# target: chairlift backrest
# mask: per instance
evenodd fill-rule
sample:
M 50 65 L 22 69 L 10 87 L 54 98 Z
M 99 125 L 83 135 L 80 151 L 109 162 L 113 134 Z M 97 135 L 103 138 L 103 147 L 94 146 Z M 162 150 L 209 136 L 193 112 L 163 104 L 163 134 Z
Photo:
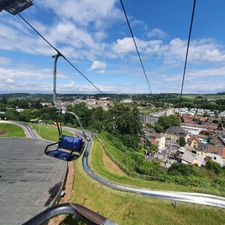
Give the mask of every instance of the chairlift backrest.
M 81 152 L 84 142 L 83 142 L 82 138 L 69 136 L 62 135 L 62 136 L 59 142 L 58 147 L 58 148 L 62 148 L 68 150 L 74 151 L 77 152 Z

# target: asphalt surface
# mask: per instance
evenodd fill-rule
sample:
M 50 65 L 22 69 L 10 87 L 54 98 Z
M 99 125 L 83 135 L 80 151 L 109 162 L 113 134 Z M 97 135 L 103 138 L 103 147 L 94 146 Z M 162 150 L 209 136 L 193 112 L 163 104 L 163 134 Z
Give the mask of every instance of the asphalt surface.
M 32 139 L 24 139 L 20 138 L 14 139 L 2 138 L 0 141 L 0 225 L 17 225 L 21 224 L 42 211 L 51 204 L 54 198 L 57 194 L 60 188 L 65 175 L 66 167 L 66 163 L 44 155 L 44 150 L 48 142 L 42 140 Z

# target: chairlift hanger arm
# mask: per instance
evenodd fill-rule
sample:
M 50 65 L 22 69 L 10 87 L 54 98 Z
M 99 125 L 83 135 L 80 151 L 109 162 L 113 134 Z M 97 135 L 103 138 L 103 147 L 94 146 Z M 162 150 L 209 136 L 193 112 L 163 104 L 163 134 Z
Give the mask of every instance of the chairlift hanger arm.
M 83 136 L 86 140 L 87 138 L 87 136 L 81 123 L 79 117 L 75 114 L 77 113 L 73 113 L 75 112 L 60 109 L 56 111 L 56 113 L 63 114 L 70 114 L 74 116 L 78 122 L 83 134 Z M 61 136 L 62 132 L 62 130 L 63 129 L 59 128 L 57 124 L 58 130 L 60 129 L 59 135 L 60 134 Z
M 81 128 L 84 138 L 87 139 L 87 136 L 86 135 L 83 127 L 78 116 L 73 112 L 69 111 L 64 112 L 72 115 L 73 115 L 77 120 L 79 124 L 79 125 Z
M 61 52 L 57 51 L 57 54 L 51 57 L 55 58 L 54 59 L 54 64 L 53 79 L 53 104 L 57 109 L 57 97 L 56 88 L 57 78 L 56 80 L 57 72 L 57 64 L 59 57 L 63 56 L 62 55 Z

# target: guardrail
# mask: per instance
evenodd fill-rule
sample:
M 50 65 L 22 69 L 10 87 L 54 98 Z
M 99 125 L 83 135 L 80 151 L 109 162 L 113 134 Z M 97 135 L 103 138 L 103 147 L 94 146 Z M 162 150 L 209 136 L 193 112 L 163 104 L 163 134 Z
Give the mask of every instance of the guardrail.
M 56 216 L 65 214 L 76 215 L 79 219 L 83 220 L 86 224 L 91 225 L 118 225 L 113 222 L 102 216 L 94 212 L 89 209 L 77 204 L 68 203 L 64 203 L 64 204 L 57 205 L 47 209 L 42 212 L 21 225 L 39 225 L 43 224 L 47 222 L 52 218 L 56 217 Z

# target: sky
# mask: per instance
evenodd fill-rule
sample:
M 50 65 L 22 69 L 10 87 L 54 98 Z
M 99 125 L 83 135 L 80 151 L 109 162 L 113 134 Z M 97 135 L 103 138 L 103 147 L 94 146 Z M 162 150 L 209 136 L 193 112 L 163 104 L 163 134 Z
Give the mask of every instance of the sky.
M 83 73 L 104 93 L 129 93 L 133 94 L 140 93 L 150 93 L 138 58 L 119 0 L 33 0 L 33 6 L 20 14 L 25 18 L 56 47 Z M 193 0 L 123 0 L 148 78 L 153 93 L 180 93 L 188 34 L 190 23 Z M 3 11 L 0 14 L 0 93 L 24 92 L 29 93 L 52 93 L 53 56 L 55 52 L 18 17 Z M 215 93 L 225 91 L 225 31 L 224 27 L 225 15 L 225 0 L 197 0 L 195 15 L 190 46 L 184 89 L 184 93 Z M 64 59 L 60 58 L 58 64 L 57 93 L 78 93 L 95 94 L 99 92 L 73 69 Z

